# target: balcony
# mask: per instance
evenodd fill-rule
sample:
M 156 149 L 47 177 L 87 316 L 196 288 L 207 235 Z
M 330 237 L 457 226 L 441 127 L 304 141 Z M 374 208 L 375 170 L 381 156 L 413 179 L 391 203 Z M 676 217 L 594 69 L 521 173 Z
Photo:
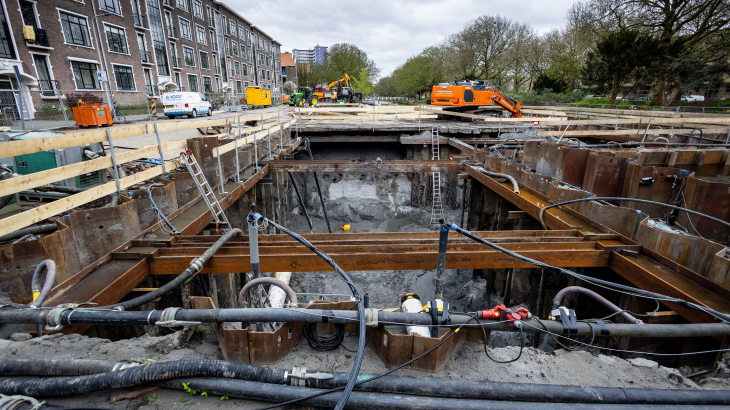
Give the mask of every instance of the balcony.
M 172 67 L 175 68 L 181 68 L 180 62 L 180 58 L 176 57 L 171 57 L 172 63 Z
M 208 18 L 208 23 L 209 27 L 216 27 L 215 23 L 215 19 L 211 17 Z
M 219 75 L 220 73 L 220 67 L 218 66 L 214 66 L 214 71 L 216 75 Z
M 58 80 L 38 80 L 39 86 L 38 86 L 41 92 L 41 97 L 54 97 L 59 94 L 58 85 Z
M 135 28 L 147 29 L 149 28 L 145 16 L 138 14 L 133 14 L 134 24 Z
M 35 37 L 35 42 L 32 43 L 28 42 L 28 46 L 50 47 L 49 41 L 46 30 L 34 27 Z
M 141 58 L 141 62 L 144 64 L 152 64 L 153 62 L 151 52 L 147 51 L 142 51 L 140 52 Z
M 162 0 L 162 2 L 163 6 L 171 8 L 173 8 L 172 1 L 173 0 Z
M 173 38 L 177 38 L 175 27 L 171 26 L 167 26 L 167 29 L 168 37 Z
M 217 52 L 218 50 L 217 43 L 213 41 L 211 43 L 211 47 L 212 51 Z

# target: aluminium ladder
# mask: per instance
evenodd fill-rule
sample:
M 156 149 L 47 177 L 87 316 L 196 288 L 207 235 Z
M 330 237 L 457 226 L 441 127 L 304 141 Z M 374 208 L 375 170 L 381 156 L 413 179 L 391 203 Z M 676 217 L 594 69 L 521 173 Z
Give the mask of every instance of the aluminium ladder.
M 439 224 L 440 220 L 444 218 L 441 194 L 441 183 L 440 172 L 432 172 L 433 187 L 432 194 L 433 204 L 431 218 L 431 224 Z M 440 159 L 440 152 L 439 148 L 440 138 L 437 128 L 432 128 L 432 160 L 436 161 Z
M 229 222 L 208 182 L 192 152 L 188 150 L 180 155 L 181 161 L 187 168 L 191 175 L 204 200 L 210 211 L 216 225 L 223 225 L 220 229 L 226 231 L 231 228 Z

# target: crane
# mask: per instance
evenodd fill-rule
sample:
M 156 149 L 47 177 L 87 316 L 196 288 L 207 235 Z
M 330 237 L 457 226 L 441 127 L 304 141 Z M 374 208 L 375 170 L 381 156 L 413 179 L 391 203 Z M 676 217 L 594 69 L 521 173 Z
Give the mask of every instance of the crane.
M 443 111 L 452 111 L 466 113 L 480 113 L 486 111 L 479 107 L 498 105 L 510 113 L 512 118 L 521 118 L 521 104 L 516 100 L 504 94 L 499 88 L 482 84 L 476 81 L 471 81 L 465 80 L 452 83 L 443 83 L 433 86 L 431 100 L 431 104 L 446 107 Z

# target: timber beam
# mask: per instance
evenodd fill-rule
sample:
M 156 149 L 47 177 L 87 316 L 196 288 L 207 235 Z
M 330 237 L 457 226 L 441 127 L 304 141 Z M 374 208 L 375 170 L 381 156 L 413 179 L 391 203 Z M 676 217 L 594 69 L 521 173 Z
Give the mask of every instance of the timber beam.
M 360 162 L 350 161 L 276 161 L 268 163 L 270 172 L 384 172 L 397 173 L 416 172 L 463 172 L 463 166 L 459 163 L 455 161 L 364 161 Z

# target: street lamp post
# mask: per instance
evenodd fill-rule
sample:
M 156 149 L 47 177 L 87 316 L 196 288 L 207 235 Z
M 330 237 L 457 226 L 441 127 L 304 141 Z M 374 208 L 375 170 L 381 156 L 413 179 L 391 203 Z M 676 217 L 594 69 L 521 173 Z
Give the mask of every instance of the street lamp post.
M 103 71 L 107 73 L 107 82 L 109 85 L 109 77 L 110 75 L 108 71 L 102 40 L 97 18 L 112 15 L 112 13 L 97 14 L 96 7 L 92 5 L 93 12 L 94 12 L 92 29 L 96 28 L 95 29 L 95 36 L 98 42 L 97 52 L 100 64 L 104 63 L 103 64 Z M 107 100 L 107 104 L 110 108 L 111 112 L 115 112 L 115 108 L 113 105 L 113 99 L 111 95 L 111 89 L 109 86 L 106 90 L 103 83 L 104 82 L 100 82 L 101 87 L 105 94 Z

